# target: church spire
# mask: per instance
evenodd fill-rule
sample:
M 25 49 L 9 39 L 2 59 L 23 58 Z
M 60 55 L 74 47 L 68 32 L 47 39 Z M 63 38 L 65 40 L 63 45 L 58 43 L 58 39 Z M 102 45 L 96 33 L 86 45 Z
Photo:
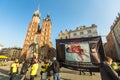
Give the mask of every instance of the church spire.
M 33 17 L 36 16 L 38 16 L 40 19 L 41 15 L 40 17 L 40 10 L 38 6 L 38 9 L 34 12 Z
M 38 8 L 33 14 L 32 18 L 32 22 L 35 22 L 40 23 L 40 16 L 41 18 L 40 13 L 39 6 Z

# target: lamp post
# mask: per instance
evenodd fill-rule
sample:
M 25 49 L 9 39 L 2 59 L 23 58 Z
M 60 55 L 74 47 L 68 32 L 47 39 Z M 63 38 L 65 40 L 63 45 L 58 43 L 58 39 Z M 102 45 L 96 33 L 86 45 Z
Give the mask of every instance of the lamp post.
M 39 38 L 40 37 L 36 36 L 34 41 L 35 45 L 35 48 L 34 55 L 37 59 L 38 57 L 38 51 L 39 45 L 38 47 Z

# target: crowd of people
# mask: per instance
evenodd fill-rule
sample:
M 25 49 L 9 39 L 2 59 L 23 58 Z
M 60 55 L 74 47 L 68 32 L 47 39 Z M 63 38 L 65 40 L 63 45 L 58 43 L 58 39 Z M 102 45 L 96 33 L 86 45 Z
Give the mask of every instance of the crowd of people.
M 45 57 L 40 63 L 40 67 L 41 65 L 40 70 L 40 77 L 41 75 L 40 80 L 60 80 L 60 74 L 59 76 L 60 69 L 60 65 L 56 58 L 57 57 L 53 57 L 53 59 L 51 60 Z M 19 70 L 19 66 L 18 59 L 15 59 L 13 63 L 11 64 L 10 71 L 10 79 L 8 80 L 19 80 L 17 79 L 18 75 L 17 77 Z M 39 66 L 39 62 L 38 59 L 34 58 L 33 60 L 32 58 L 32 62 L 30 68 L 30 80 L 34 80 L 34 79 L 37 75 Z
M 40 68 L 40 73 L 41 77 L 40 75 L 40 80 L 60 80 L 60 73 L 59 75 L 60 69 L 60 65 L 55 56 L 52 60 L 51 60 L 45 57 L 43 60 L 43 61 L 40 62 L 41 67 Z M 106 56 L 105 61 L 102 62 L 100 69 L 101 76 L 102 80 L 120 80 L 120 68 L 118 64 L 111 59 L 113 58 L 107 57 Z M 16 78 L 19 71 L 19 64 L 18 59 L 15 59 L 13 63 L 11 64 L 10 71 L 10 79 L 8 80 L 19 80 Z M 31 66 L 30 71 L 30 80 L 34 80 L 34 79 L 37 75 L 39 66 L 39 62 L 38 59 L 34 58 L 33 60 L 32 58 L 32 62 L 30 68 Z

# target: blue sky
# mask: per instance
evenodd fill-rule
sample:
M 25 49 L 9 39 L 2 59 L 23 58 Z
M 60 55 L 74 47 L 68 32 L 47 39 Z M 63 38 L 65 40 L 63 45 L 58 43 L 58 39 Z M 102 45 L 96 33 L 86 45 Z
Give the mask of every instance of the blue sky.
M 51 40 L 55 47 L 55 38 L 56 40 L 61 29 L 64 33 L 65 29 L 71 30 L 70 29 L 74 30 L 76 27 L 84 25 L 87 26 L 91 26 L 91 24 L 95 24 L 99 27 L 97 27 L 98 34 L 102 35 L 106 35 L 109 33 L 110 29 L 111 26 L 116 18 L 117 14 L 120 13 L 120 0 L 0 0 L 0 43 L 6 47 L 15 47 L 13 46 L 19 47 L 23 47 L 24 41 L 28 27 L 28 26 L 32 19 L 32 16 L 35 10 L 37 10 L 38 6 L 40 7 L 41 19 L 41 23 L 46 16 L 49 13 L 51 15 L 52 27 Z M 105 42 L 105 39 L 103 39 L 103 42 Z M 40 22 L 40 26 L 41 24 Z

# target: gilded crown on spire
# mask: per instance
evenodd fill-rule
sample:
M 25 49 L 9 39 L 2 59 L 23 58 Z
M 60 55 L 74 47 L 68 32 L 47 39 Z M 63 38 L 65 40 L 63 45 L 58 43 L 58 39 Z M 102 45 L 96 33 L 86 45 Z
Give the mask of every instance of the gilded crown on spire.
M 34 12 L 33 16 L 38 16 L 40 19 L 40 10 L 38 6 L 38 9 Z

